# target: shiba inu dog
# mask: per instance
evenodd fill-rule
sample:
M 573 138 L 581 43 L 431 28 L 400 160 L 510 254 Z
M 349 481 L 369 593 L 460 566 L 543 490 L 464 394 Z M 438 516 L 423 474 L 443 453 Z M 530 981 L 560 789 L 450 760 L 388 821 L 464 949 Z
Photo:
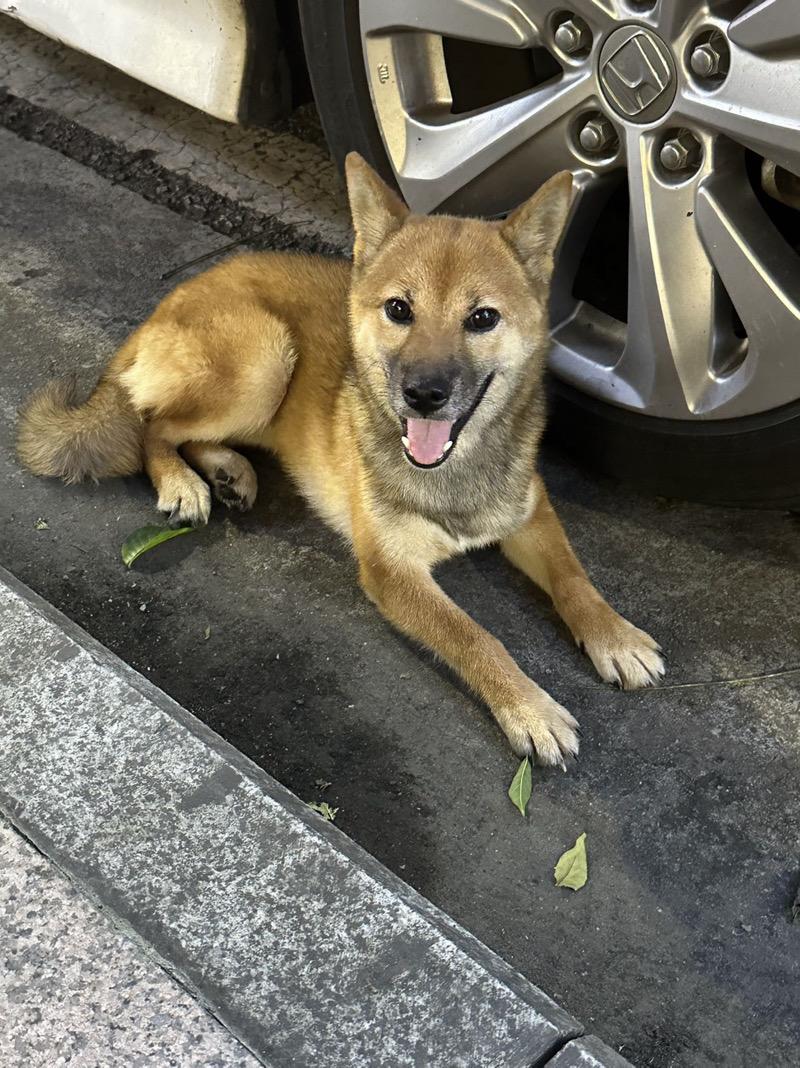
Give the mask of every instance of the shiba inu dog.
M 87 402 L 76 406 L 68 386 L 51 382 L 30 399 L 20 418 L 18 454 L 32 471 L 73 481 L 131 474 L 145 467 L 158 493 L 158 508 L 175 523 L 206 523 L 213 493 L 226 505 L 248 509 L 256 498 L 256 472 L 234 446 L 258 446 L 274 451 L 311 504 L 354 548 L 364 592 L 394 625 L 444 659 L 487 704 L 517 753 L 535 756 L 541 764 L 565 766 L 565 758 L 578 752 L 577 720 L 521 671 L 501 644 L 447 597 L 431 575 L 435 565 L 457 553 L 492 543 L 544 590 L 603 679 L 630 689 L 654 683 L 665 671 L 656 642 L 616 613 L 596 591 L 573 553 L 535 467 L 544 421 L 543 375 L 548 344 L 548 292 L 555 250 L 569 209 L 572 180 L 568 173 L 557 174 L 504 222 L 412 214 L 360 157 L 351 153 L 346 170 L 355 237 L 353 263 L 291 253 L 242 254 L 177 287 L 120 349 Z

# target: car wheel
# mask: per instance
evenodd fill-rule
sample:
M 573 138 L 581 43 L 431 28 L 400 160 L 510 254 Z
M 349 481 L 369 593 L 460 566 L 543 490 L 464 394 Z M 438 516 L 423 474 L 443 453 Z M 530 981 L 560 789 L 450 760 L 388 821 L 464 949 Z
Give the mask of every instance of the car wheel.
M 552 438 L 582 462 L 655 493 L 726 504 L 787 507 L 800 505 L 800 75 L 800 32 L 790 3 L 683 0 L 482 0 L 299 0 L 304 40 L 317 105 L 333 153 L 339 162 L 356 148 L 398 186 L 412 209 L 492 216 L 507 213 L 557 170 L 570 169 L 577 192 L 559 255 L 552 293 Z

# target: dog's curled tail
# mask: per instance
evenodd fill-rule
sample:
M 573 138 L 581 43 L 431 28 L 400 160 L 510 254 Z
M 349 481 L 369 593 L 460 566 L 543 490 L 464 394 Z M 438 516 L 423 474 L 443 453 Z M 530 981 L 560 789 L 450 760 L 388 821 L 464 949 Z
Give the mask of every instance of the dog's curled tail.
M 143 422 L 134 409 L 124 388 L 111 377 L 105 376 L 84 404 L 77 404 L 74 384 L 58 380 L 49 382 L 32 395 L 21 411 L 17 435 L 17 452 L 22 462 L 36 474 L 59 477 L 69 484 L 77 483 L 86 478 L 93 480 L 136 473 L 142 466 Z

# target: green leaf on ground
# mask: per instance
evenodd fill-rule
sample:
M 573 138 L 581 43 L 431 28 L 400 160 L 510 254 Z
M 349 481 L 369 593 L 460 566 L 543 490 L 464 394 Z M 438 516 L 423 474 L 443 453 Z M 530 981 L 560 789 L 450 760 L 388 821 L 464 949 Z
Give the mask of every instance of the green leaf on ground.
M 123 542 L 121 553 L 124 563 L 129 567 L 139 556 L 160 544 L 177 536 L 191 532 L 195 529 L 190 526 L 179 528 L 170 528 L 153 525 L 149 525 L 140 528 L 131 533 Z
M 309 802 L 308 807 L 319 813 L 327 820 L 333 821 L 339 811 L 338 807 L 332 807 L 326 802 Z
M 210 626 L 205 628 L 204 635 L 204 640 L 208 640 L 210 638 L 211 630 Z
M 556 886 L 568 887 L 577 890 L 584 886 L 588 878 L 587 856 L 585 843 L 587 835 L 583 832 L 576 841 L 575 846 L 565 852 L 558 861 L 555 867 L 555 882 Z
M 532 792 L 532 777 L 530 759 L 526 756 L 522 761 L 518 770 L 515 775 L 508 792 L 510 799 L 525 817 L 526 807 Z
M 45 530 L 49 529 L 49 524 L 41 517 L 36 520 L 35 526 L 37 530 Z

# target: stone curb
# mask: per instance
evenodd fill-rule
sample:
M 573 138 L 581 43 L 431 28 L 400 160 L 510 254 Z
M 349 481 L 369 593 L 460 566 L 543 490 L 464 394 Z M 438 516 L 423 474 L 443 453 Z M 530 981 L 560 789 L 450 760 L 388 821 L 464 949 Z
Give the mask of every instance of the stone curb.
M 577 1021 L 455 923 L 187 712 L 0 568 L 0 627 L 5 655 L 0 680 L 3 728 L 0 734 L 0 807 L 11 821 L 191 991 L 267 1066 L 447 1066 L 528 1068 L 544 1063 L 582 1029 Z
M 586 1036 L 569 1042 L 547 1064 L 547 1068 L 631 1068 L 630 1063 L 618 1053 L 594 1036 Z

